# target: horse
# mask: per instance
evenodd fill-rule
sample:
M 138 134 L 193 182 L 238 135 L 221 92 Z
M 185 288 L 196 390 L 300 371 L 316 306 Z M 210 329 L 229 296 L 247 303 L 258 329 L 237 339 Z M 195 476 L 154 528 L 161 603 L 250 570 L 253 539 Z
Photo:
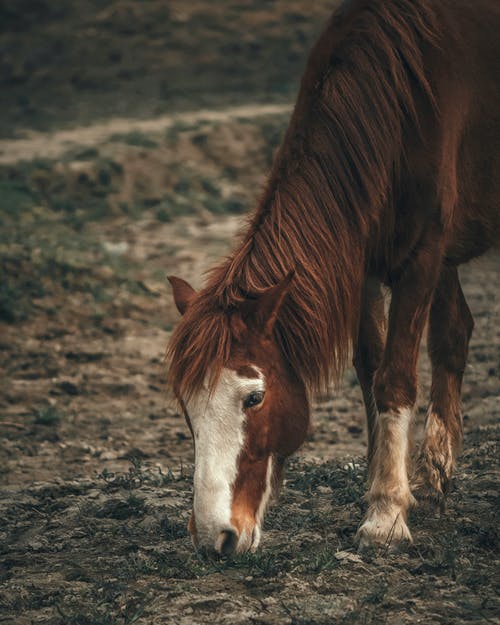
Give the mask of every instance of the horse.
M 175 304 L 182 315 L 168 345 L 169 383 L 182 408 L 194 442 L 195 456 L 193 509 L 188 526 L 194 544 L 225 556 L 258 548 L 265 509 L 281 482 L 286 459 L 301 446 L 308 432 L 311 397 L 337 381 L 351 356 L 366 405 L 368 440 L 367 512 L 356 534 L 361 550 L 389 544 L 399 548 L 412 541 L 407 514 L 415 499 L 440 505 L 446 497 L 463 434 L 460 393 L 473 320 L 460 286 L 457 266 L 500 244 L 499 164 L 500 96 L 498 79 L 500 4 L 495 0 L 349 0 L 333 14 L 310 54 L 292 116 L 259 202 L 233 252 L 209 273 L 202 290 L 196 291 L 183 279 L 170 276 Z M 425 326 L 428 330 L 428 351 L 432 367 L 432 381 L 423 439 L 410 477 L 408 432 L 416 399 L 418 351 Z M 388 286 L 391 296 L 387 319 L 381 289 Z

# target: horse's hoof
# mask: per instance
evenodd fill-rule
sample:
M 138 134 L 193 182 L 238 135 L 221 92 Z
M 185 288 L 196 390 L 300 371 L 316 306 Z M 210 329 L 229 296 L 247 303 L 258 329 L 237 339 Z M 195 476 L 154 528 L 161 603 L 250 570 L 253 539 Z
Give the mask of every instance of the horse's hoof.
M 443 514 L 446 508 L 446 496 L 450 489 L 451 477 L 451 473 L 443 466 L 437 462 L 435 458 L 423 454 L 418 458 L 416 469 L 411 482 L 412 491 L 418 503 L 418 507 L 438 515 Z
M 395 516 L 387 514 L 373 514 L 368 517 L 359 529 L 356 535 L 356 539 L 358 542 L 358 553 L 366 553 L 374 550 L 386 553 L 397 553 L 413 542 L 411 534 L 405 521 L 400 514 Z
M 439 516 L 443 515 L 446 511 L 446 498 L 442 491 L 438 490 L 428 483 L 417 482 L 411 487 L 417 502 L 417 509 Z

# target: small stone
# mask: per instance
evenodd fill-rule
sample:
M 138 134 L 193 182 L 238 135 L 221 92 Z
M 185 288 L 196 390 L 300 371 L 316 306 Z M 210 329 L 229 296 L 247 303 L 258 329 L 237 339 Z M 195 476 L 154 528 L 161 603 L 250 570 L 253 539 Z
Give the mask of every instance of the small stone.
M 115 273 L 112 268 L 108 265 L 102 265 L 104 266 L 97 267 L 95 270 L 95 276 L 104 281 L 106 281 L 110 280 L 114 277 Z
M 105 461 L 116 460 L 118 457 L 118 453 L 114 451 L 110 450 L 106 451 L 101 454 L 100 455 L 100 459 Z
M 349 551 L 340 551 L 335 554 L 335 558 L 341 561 L 346 561 L 351 562 L 362 563 L 363 561 L 362 557 L 360 555 L 348 552 Z
M 58 385 L 60 389 L 60 390 L 69 395 L 75 396 L 79 394 L 79 390 L 77 385 L 72 382 L 68 381 L 61 381 Z
M 363 432 L 363 428 L 358 425 L 354 424 L 347 427 L 348 432 L 354 436 L 358 436 Z
M 129 249 L 129 244 L 125 241 L 118 242 L 104 241 L 102 245 L 105 251 L 111 255 L 118 256 L 125 254 Z

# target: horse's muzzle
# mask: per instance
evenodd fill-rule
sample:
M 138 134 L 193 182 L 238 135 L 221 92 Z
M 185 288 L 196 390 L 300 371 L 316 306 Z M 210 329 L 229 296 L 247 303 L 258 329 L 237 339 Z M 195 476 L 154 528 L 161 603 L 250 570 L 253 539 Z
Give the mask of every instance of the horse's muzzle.
M 195 548 L 200 549 L 205 549 L 212 552 L 221 557 L 228 557 L 237 553 L 242 553 L 250 550 L 255 551 L 260 541 L 261 533 L 260 528 L 256 524 L 251 532 L 246 529 L 239 533 L 234 527 L 226 527 L 215 533 L 215 538 L 210 539 L 207 535 L 202 532 L 198 533 L 193 517 L 191 517 L 188 527 Z

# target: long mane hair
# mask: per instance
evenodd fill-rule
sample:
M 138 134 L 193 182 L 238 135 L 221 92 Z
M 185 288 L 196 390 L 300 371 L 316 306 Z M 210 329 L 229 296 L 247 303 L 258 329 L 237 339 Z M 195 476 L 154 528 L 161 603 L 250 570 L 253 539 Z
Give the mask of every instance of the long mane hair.
M 244 300 L 279 282 L 293 269 L 295 275 L 275 325 L 275 338 L 292 368 L 312 391 L 321 390 L 340 375 L 350 352 L 351 342 L 358 323 L 360 298 L 368 245 L 388 249 L 395 214 L 392 206 L 404 157 L 403 134 L 406 127 L 418 127 L 421 102 L 434 111 L 434 95 L 424 69 L 423 52 L 426 47 L 440 45 L 435 4 L 432 0 L 361 0 L 348 2 L 332 17 L 310 56 L 292 118 L 260 202 L 236 250 L 210 273 L 205 287 L 199 292 L 172 335 L 167 354 L 170 361 L 169 381 L 178 396 L 188 396 L 199 388 L 209 374 L 209 384 L 213 385 L 227 360 L 234 339 L 231 320 Z

